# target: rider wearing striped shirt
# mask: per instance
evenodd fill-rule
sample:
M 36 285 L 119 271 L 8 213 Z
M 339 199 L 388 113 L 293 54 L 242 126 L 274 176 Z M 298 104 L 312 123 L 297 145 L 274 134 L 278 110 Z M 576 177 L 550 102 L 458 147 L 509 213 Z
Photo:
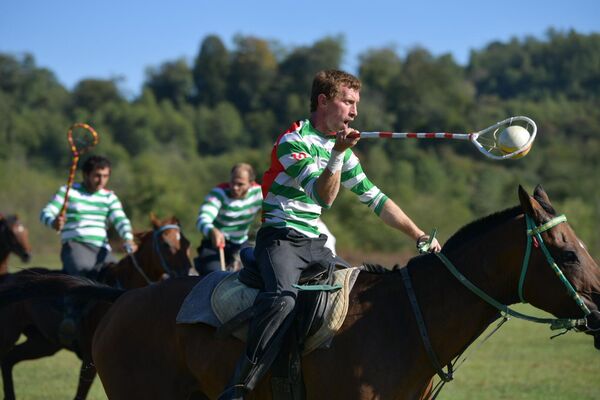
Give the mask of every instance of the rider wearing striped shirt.
M 253 167 L 246 163 L 238 163 L 232 168 L 229 182 L 221 183 L 211 190 L 200 207 L 196 225 L 198 230 L 205 236 L 198 250 L 198 256 L 194 261 L 197 272 L 202 276 L 214 271 L 220 270 L 220 262 L 219 247 L 224 247 L 225 265 L 231 265 L 238 257 L 240 249 L 246 246 L 249 230 L 261 208 L 262 200 L 261 186 L 255 182 L 255 173 Z
M 401 231 L 417 242 L 427 236 L 400 208 L 367 178 L 358 159 L 350 149 L 359 141 L 357 134 L 349 125 L 357 117 L 361 83 L 356 77 L 342 71 L 326 70 L 318 73 L 313 80 L 310 118 L 293 124 L 288 131 L 279 136 L 272 151 L 270 168 L 263 177 L 263 224 L 257 234 L 255 254 L 264 285 L 254 304 L 255 312 L 250 322 L 245 353 L 240 358 L 229 386 L 219 399 L 243 399 L 245 393 L 253 388 L 269 367 L 281 347 L 287 329 L 291 323 L 298 289 L 294 287 L 303 271 L 310 263 L 333 259 L 333 254 L 325 247 L 326 237 L 319 232 L 317 224 L 322 209 L 330 208 L 338 193 L 341 184 L 358 196 L 359 201 L 369 207 L 387 224 Z M 430 251 L 439 251 L 440 244 L 434 238 Z
M 112 254 L 107 235 L 108 224 L 112 224 L 127 246 L 135 250 L 136 246 L 133 240 L 131 223 L 125 214 L 121 203 L 116 195 L 106 188 L 111 172 L 111 164 L 107 158 L 95 155 L 88 158 L 82 166 L 83 178 L 82 183 L 74 183 L 70 191 L 65 215 L 60 217 L 59 213 L 64 201 L 66 186 L 62 186 L 47 205 L 41 211 L 40 219 L 42 223 L 60 232 L 62 241 L 61 258 L 63 265 L 63 271 L 68 274 L 96 278 L 102 267 L 111 262 L 116 261 Z

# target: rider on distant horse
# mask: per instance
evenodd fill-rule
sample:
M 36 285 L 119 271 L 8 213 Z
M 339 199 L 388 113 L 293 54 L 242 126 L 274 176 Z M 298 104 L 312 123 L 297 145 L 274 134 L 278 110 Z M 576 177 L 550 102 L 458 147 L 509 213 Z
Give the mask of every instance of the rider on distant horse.
M 196 225 L 198 230 L 203 233 L 204 237 L 198 250 L 198 257 L 194 259 L 195 267 L 200 276 L 204 276 L 211 272 L 220 270 L 219 246 L 223 248 L 225 265 L 229 265 L 238 258 L 240 249 L 246 246 L 249 230 L 259 211 L 262 203 L 261 187 L 255 181 L 255 172 L 252 166 L 246 163 L 240 163 L 233 166 L 230 176 L 230 181 L 219 184 L 208 193 L 199 209 Z
M 107 231 L 109 222 L 114 226 L 127 247 L 135 251 L 136 245 L 133 239 L 131 224 L 124 212 L 122 205 L 115 193 L 106 189 L 111 171 L 111 163 L 107 158 L 100 156 L 90 156 L 82 166 L 83 182 L 74 184 L 69 193 L 68 203 L 65 216 L 58 215 L 65 199 L 66 186 L 61 187 L 50 202 L 42 209 L 40 219 L 42 223 L 60 232 L 62 241 L 61 258 L 64 273 L 96 279 L 102 267 L 111 262 L 116 262 L 108 242 Z M 66 315 L 60 330 L 66 338 L 74 334 L 76 319 L 76 312 L 70 304 L 66 304 Z
M 341 71 L 329 70 L 318 72 L 313 82 L 311 97 L 311 115 L 309 119 L 295 122 L 288 131 L 279 136 L 272 151 L 270 168 L 263 177 L 263 223 L 257 235 L 255 254 L 265 287 L 256 300 L 254 306 L 257 313 L 250 322 L 246 351 L 238 362 L 232 381 L 220 399 L 241 399 L 246 391 L 252 390 L 257 382 L 268 369 L 282 343 L 296 300 L 297 290 L 293 285 L 297 283 L 303 270 L 312 262 L 333 259 L 333 254 L 325 247 L 326 237 L 320 234 L 316 224 L 323 208 L 330 208 L 338 193 L 341 184 L 359 196 L 360 201 L 371 208 L 385 223 L 401 231 L 418 242 L 427 236 L 402 210 L 366 177 L 358 159 L 351 149 L 359 140 L 349 125 L 356 117 L 361 83 L 356 77 Z M 440 251 L 440 244 L 434 239 L 431 244 L 431 251 Z

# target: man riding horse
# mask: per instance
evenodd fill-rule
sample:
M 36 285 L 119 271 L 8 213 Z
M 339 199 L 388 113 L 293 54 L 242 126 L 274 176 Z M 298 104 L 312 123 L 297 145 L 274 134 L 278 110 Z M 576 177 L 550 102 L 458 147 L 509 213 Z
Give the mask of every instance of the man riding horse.
M 341 184 L 356 194 L 361 202 L 369 207 L 388 225 L 399 230 L 419 243 L 429 238 L 401 209 L 367 178 L 358 159 L 350 149 L 359 142 L 358 132 L 348 126 L 357 117 L 361 83 L 357 78 L 343 71 L 327 70 L 318 73 L 313 80 L 309 118 L 295 123 L 277 139 L 271 154 L 271 165 L 263 178 L 263 223 L 257 234 L 255 253 L 264 285 L 254 304 L 256 312 L 250 322 L 246 350 L 238 362 L 232 380 L 219 399 L 241 399 L 247 391 L 251 390 L 268 369 L 281 346 L 286 330 L 289 326 L 298 291 L 295 287 L 304 269 L 312 263 L 333 260 L 333 253 L 325 247 L 326 236 L 319 233 L 317 223 L 322 209 L 330 208 L 338 193 Z M 434 237 L 429 250 L 437 252 L 441 249 Z

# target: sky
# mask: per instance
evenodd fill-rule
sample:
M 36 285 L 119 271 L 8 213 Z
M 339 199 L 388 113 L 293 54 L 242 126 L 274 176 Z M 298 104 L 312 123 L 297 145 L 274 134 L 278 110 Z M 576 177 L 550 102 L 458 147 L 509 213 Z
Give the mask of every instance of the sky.
M 182 58 L 192 63 L 198 52 L 203 39 L 210 34 L 218 35 L 230 51 L 234 49 L 233 38 L 238 34 L 277 41 L 287 49 L 299 46 L 308 46 L 327 36 L 340 35 L 344 36 L 346 51 L 342 68 L 356 74 L 360 54 L 370 49 L 393 47 L 401 56 L 417 45 L 436 55 L 449 53 L 461 64 L 467 64 L 471 50 L 480 50 L 493 41 L 506 42 L 512 38 L 523 39 L 529 35 L 543 40 L 549 27 L 563 32 L 572 29 L 584 34 L 600 33 L 600 0 L 542 1 L 513 0 L 443 1 L 423 0 L 415 1 L 393 0 L 322 0 L 318 1 L 258 0 L 171 0 L 167 1 L 145 0 L 55 0 L 51 1 L 27 0 L 0 1 L 0 52 L 18 56 L 33 54 L 37 66 L 51 69 L 64 86 L 71 90 L 81 79 L 90 78 L 107 79 L 120 78 L 120 86 L 129 96 L 139 94 L 148 67 L 159 67 L 162 63 Z

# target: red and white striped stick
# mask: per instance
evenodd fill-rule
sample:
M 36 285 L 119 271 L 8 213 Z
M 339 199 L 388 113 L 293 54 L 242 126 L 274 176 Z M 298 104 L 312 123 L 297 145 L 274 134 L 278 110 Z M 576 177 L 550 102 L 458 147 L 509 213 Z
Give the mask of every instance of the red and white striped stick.
M 499 160 L 512 158 L 527 151 L 530 147 L 535 139 L 537 131 L 537 127 L 535 123 L 531 118 L 524 116 L 514 116 L 506 119 L 477 132 L 465 133 L 431 132 L 427 133 L 419 132 L 409 132 L 403 133 L 383 131 L 377 132 L 359 132 L 360 138 L 380 138 L 403 139 L 409 138 L 418 139 L 443 139 L 466 140 L 471 142 L 483 154 L 492 159 Z M 530 134 L 528 141 L 520 148 L 511 153 L 507 154 L 499 153 L 498 138 L 497 133 L 517 122 L 526 125 Z
M 473 134 L 461 133 L 433 132 L 427 133 L 418 132 L 416 133 L 402 133 L 382 131 L 380 132 L 361 132 L 360 135 L 361 138 L 386 138 L 403 139 L 407 138 L 422 139 L 449 139 L 470 140 Z

